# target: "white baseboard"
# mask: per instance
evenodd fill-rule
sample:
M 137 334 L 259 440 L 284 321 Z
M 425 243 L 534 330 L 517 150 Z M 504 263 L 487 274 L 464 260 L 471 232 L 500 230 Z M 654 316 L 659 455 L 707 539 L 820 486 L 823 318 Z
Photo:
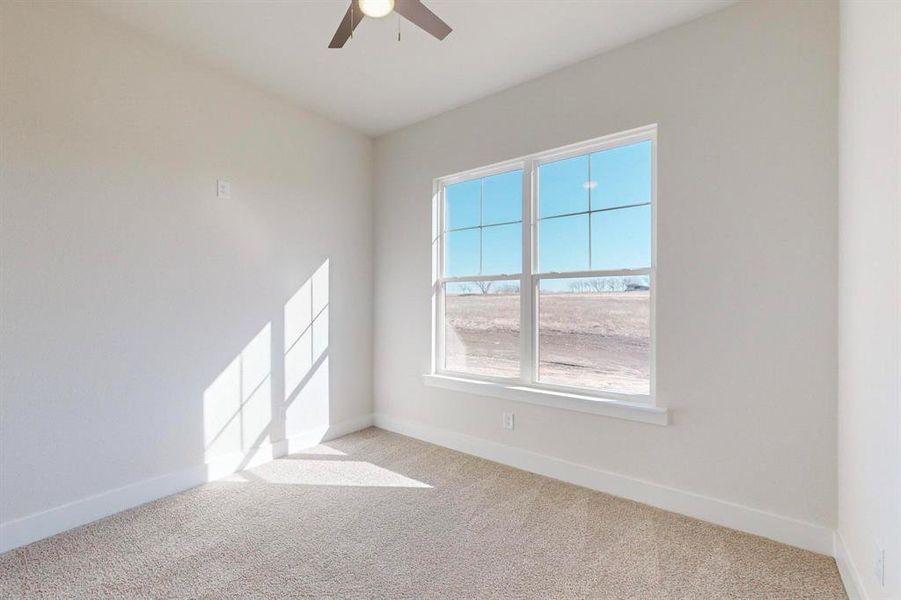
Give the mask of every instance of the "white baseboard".
M 459 433 L 398 420 L 386 415 L 376 414 L 373 421 L 377 427 L 524 470 L 629 499 L 741 531 L 764 537 L 783 543 L 831 556 L 833 552 L 833 532 L 830 528 L 767 512 L 746 506 L 614 473 Z
M 247 453 L 237 453 L 176 472 L 113 489 L 54 508 L 0 524 L 0 552 L 4 552 L 162 497 L 168 496 L 228 475 L 241 468 L 249 468 L 281 456 L 373 425 L 405 435 L 521 469 L 633 500 L 812 551 L 835 556 L 850 597 L 864 600 L 856 573 L 845 553 L 839 537 L 828 528 L 729 502 L 641 480 L 459 433 L 402 421 L 376 414 L 306 431 L 291 438 L 257 448 Z
M 285 441 L 286 447 L 282 455 L 296 452 L 323 442 L 340 437 L 364 429 L 373 425 L 373 419 L 372 414 L 336 423 L 329 426 L 311 429 L 294 436 Z
M 284 455 L 371 426 L 372 415 L 366 416 L 303 432 L 289 439 L 262 445 L 253 449 L 216 458 L 205 463 L 154 478 L 144 480 L 106 491 L 59 506 L 0 524 L 0 553 L 19 547 L 163 497 L 171 495 L 231 474 L 237 470 L 249 468 L 267 462 Z
M 850 600 L 868 600 L 869 598 L 862 584 L 862 581 L 853 561 L 848 553 L 841 536 L 837 530 L 834 534 L 834 557 L 844 586 L 847 594 Z

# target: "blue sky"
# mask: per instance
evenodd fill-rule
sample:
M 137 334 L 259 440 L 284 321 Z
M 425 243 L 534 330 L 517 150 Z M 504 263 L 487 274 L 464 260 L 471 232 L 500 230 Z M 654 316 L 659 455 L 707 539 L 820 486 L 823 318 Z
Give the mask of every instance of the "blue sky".
M 545 164 L 539 167 L 538 223 L 540 272 L 571 271 L 650 267 L 651 141 L 646 141 Z M 518 170 L 451 185 L 446 188 L 445 245 L 446 276 L 513 274 L 521 272 L 521 220 L 522 170 Z

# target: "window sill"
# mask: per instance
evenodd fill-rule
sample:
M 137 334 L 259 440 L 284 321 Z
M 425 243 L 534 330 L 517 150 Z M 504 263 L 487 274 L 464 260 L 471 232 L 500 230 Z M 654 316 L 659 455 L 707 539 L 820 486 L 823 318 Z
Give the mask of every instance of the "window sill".
M 425 385 L 478 395 L 494 397 L 544 406 L 665 426 L 670 422 L 668 409 L 649 405 L 620 400 L 606 399 L 574 393 L 556 391 L 521 385 L 491 382 L 454 376 L 437 374 L 425 374 L 422 379 Z

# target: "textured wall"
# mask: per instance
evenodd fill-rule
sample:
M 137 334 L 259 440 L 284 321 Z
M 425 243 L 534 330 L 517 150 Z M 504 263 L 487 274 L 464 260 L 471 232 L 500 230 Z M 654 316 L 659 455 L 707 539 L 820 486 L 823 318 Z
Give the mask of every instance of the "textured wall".
M 376 411 L 395 419 L 454 431 L 752 507 L 831 528 L 836 521 L 836 329 L 837 93 L 838 11 L 835 2 L 744 2 L 378 139 L 376 143 L 376 218 L 374 387 Z M 420 375 L 429 370 L 431 185 L 432 178 L 651 123 L 659 124 L 658 177 L 657 402 L 673 409 L 674 425 L 660 427 L 423 387 Z M 507 434 L 500 427 L 502 410 L 516 409 L 516 431 Z
M 871 600 L 901 598 L 901 2 L 853 1 L 841 3 L 839 270 L 839 416 L 838 425 L 839 473 L 839 533 L 859 583 Z M 886 551 L 885 583 L 882 587 L 873 572 L 878 547 Z
M 305 430 L 368 415 L 371 411 L 371 139 L 304 112 L 104 20 L 71 3 L 3 3 L 0 39 L 0 138 L 2 142 L 2 297 L 2 389 L 0 511 L 4 522 L 123 485 L 186 468 Z M 323 291 L 328 292 L 328 312 L 312 334 L 298 344 L 316 344 L 316 362 L 298 351 L 286 359 L 284 338 L 301 334 L 306 295 L 321 309 Z M 231 200 L 216 199 L 217 178 L 231 181 Z M 318 285 L 311 277 L 328 260 L 328 273 Z

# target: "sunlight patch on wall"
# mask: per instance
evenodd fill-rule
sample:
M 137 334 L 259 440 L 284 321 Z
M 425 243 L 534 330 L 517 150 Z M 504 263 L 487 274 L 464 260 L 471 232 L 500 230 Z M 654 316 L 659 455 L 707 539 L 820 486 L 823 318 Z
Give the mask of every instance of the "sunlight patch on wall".
M 295 434 L 316 427 L 329 425 L 329 325 L 329 261 L 325 260 L 284 306 L 285 336 L 285 403 L 286 435 L 290 437 Z
M 290 398 L 310 374 L 316 362 L 320 360 L 328 349 L 329 323 L 329 264 L 327 259 L 309 279 L 305 282 L 284 307 L 285 332 L 285 399 Z
M 316 364 L 311 372 L 307 375 L 286 407 L 285 416 L 286 437 L 291 437 L 315 429 L 321 429 L 326 430 L 330 424 L 329 389 L 329 359 L 326 355 Z
M 271 323 L 267 323 L 213 381 L 203 393 L 204 435 L 204 455 L 207 460 L 262 447 L 272 441 L 273 405 L 277 413 L 284 414 L 285 431 L 275 430 L 276 436 L 288 438 L 318 428 L 330 427 L 329 386 L 329 261 L 325 260 L 284 305 L 284 339 L 273 339 Z M 285 391 L 273 389 L 272 372 L 278 373 L 283 365 Z
M 271 327 L 268 322 L 264 328 L 249 342 L 241 352 L 216 378 L 204 392 L 203 396 L 205 457 L 209 458 L 253 448 L 270 441 L 268 432 L 271 419 Z

